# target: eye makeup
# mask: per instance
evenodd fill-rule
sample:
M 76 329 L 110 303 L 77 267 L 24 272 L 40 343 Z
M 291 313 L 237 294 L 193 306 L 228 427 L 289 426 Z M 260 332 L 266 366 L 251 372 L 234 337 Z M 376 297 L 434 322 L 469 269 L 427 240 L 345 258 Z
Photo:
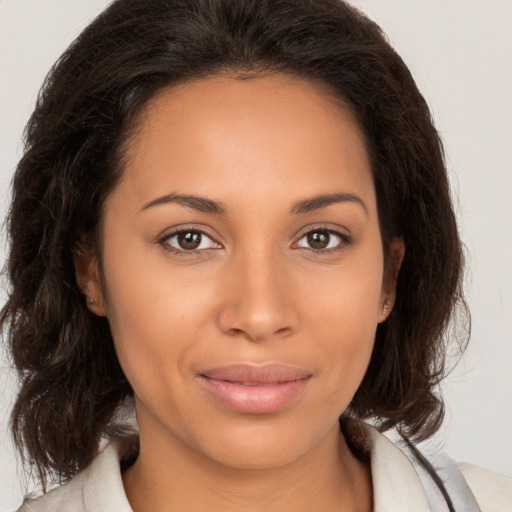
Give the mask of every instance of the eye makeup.
M 194 226 L 180 226 L 167 232 L 158 238 L 157 243 L 166 251 L 174 254 L 180 257 L 196 257 L 206 251 L 222 249 L 222 245 L 209 233 L 205 230 Z M 307 231 L 303 231 L 299 236 L 297 241 L 292 244 L 293 249 L 310 251 L 314 253 L 331 254 L 345 249 L 353 243 L 353 237 L 342 230 L 335 228 L 331 225 L 308 226 Z M 300 244 L 303 239 L 306 245 Z

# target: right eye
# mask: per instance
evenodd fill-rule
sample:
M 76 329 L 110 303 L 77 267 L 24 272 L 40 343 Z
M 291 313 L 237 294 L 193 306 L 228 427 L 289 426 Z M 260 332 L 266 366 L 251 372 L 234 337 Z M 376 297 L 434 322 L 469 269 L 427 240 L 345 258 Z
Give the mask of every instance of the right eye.
M 170 248 L 175 251 L 182 252 L 191 252 L 200 251 L 206 249 L 220 248 L 220 245 L 204 232 L 196 229 L 181 229 L 165 235 L 160 241 L 161 244 Z

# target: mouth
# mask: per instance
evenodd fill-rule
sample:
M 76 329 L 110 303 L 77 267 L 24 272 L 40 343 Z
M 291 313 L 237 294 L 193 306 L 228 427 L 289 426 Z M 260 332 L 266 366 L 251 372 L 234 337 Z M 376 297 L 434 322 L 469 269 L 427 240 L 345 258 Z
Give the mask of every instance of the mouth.
M 303 393 L 313 375 L 305 370 L 281 364 L 272 364 L 258 365 L 258 366 L 247 364 L 230 365 L 205 370 L 198 376 L 202 386 L 213 400 L 234 411 L 247 414 L 267 414 L 276 413 L 289 407 L 296 402 Z

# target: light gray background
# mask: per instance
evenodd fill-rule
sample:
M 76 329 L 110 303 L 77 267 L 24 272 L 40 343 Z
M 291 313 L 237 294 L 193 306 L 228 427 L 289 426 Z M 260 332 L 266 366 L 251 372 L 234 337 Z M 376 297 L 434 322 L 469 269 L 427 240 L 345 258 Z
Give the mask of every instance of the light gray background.
M 444 427 L 435 442 L 457 459 L 470 461 L 512 477 L 512 203 L 511 199 L 512 187 L 512 1 L 506 0 L 352 0 L 355 4 L 381 25 L 410 68 L 432 109 L 446 146 L 449 168 L 464 240 L 469 253 L 468 297 L 473 319 L 472 339 L 465 357 L 448 378 L 443 388 L 448 410 Z M 108 3 L 104 0 L 0 0 L 0 212 L 6 211 L 11 175 L 21 152 L 21 134 L 32 108 L 40 85 L 48 69 L 88 21 Z M 0 512 L 12 511 L 20 504 L 25 480 L 19 470 L 7 429 L 7 418 L 15 387 L 14 377 L 2 355 L 0 365 Z M 5 236 L 1 233 L 0 262 L 5 258 Z

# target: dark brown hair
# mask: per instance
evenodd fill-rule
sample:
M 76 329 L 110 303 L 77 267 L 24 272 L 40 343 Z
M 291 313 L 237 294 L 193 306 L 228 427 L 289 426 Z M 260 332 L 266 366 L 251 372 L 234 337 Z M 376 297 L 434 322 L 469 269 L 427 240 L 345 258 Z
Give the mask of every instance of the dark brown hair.
M 48 74 L 25 134 L 25 153 L 14 175 L 12 204 L 8 220 L 10 251 L 7 268 L 11 288 L 0 321 L 22 384 L 12 417 L 16 445 L 35 463 L 43 480 L 52 473 L 66 480 L 91 463 L 121 401 L 133 393 L 118 363 L 107 320 L 89 313 L 75 277 L 73 252 L 84 237 L 97 239 L 104 201 L 122 173 L 122 154 L 132 126 L 145 103 L 164 87 L 226 71 L 244 80 L 257 73 L 286 72 L 324 85 L 338 98 L 352 107 L 363 129 L 372 164 L 384 250 L 388 253 L 392 237 L 403 237 L 407 251 L 398 277 L 396 306 L 386 322 L 379 325 L 370 366 L 349 408 L 351 417 L 374 420 L 382 430 L 397 426 L 403 433 L 417 439 L 427 438 L 440 427 L 444 407 L 435 390 L 444 373 L 449 321 L 457 309 L 465 310 L 461 289 L 462 251 L 450 196 L 442 147 L 428 108 L 405 64 L 391 47 L 377 25 L 341 0 L 117 0 L 83 31 Z

